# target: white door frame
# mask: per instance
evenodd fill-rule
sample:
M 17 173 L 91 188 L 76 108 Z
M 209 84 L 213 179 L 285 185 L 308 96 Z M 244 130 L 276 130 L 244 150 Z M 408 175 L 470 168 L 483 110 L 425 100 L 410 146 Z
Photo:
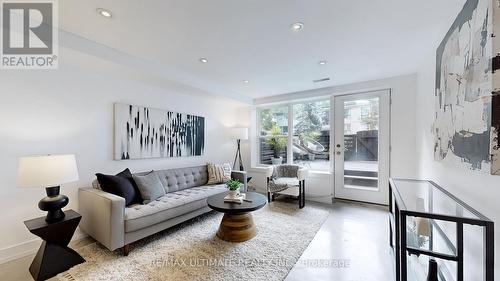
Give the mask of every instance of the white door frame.
M 334 96 L 334 111 L 333 116 L 334 130 L 332 147 L 334 163 L 334 190 L 335 198 L 366 202 L 371 203 L 386 205 L 388 204 L 388 181 L 390 174 L 390 113 L 391 111 L 390 106 L 391 92 L 389 88 L 385 90 L 378 90 L 369 92 L 355 93 L 337 96 Z M 344 188 L 344 101 L 366 98 L 379 97 L 379 111 L 378 154 L 379 160 L 378 189 L 350 188 Z M 337 144 L 340 144 L 340 148 L 336 148 Z

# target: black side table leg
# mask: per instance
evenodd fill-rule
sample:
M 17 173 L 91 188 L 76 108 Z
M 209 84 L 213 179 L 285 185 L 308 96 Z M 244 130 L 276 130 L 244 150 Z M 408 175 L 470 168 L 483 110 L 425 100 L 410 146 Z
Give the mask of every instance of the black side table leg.
M 61 247 L 61 246 L 43 241 L 29 269 L 31 274 L 35 280 L 45 280 L 69 269 L 75 265 L 85 262 L 85 260 L 76 252 L 72 249 L 67 247 Z

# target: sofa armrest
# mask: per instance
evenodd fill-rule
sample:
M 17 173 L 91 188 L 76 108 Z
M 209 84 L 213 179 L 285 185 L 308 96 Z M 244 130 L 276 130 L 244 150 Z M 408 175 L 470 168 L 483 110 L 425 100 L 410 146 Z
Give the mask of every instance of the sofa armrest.
M 81 229 L 89 235 L 111 250 L 114 250 L 124 246 L 124 225 L 125 199 L 121 197 L 114 195 L 104 191 L 91 188 L 80 188 L 78 192 L 79 208 L 82 218 L 80 225 Z
M 301 167 L 303 168 L 300 168 L 297 172 L 297 178 L 300 180 L 304 180 L 308 177 L 309 173 L 309 169 L 305 168 Z
M 236 179 L 240 181 L 243 185 L 243 188 L 240 188 L 241 193 L 242 192 L 246 192 L 247 190 L 247 175 L 246 171 L 232 171 L 231 176 L 232 179 Z

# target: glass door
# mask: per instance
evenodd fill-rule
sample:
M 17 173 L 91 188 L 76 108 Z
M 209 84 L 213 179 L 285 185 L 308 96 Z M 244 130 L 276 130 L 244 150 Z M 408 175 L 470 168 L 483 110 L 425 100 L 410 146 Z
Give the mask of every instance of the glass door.
M 338 198 L 388 205 L 389 154 L 390 138 L 389 133 L 390 123 L 390 90 L 373 92 L 338 96 L 334 97 L 334 120 L 335 124 L 334 135 L 335 197 Z

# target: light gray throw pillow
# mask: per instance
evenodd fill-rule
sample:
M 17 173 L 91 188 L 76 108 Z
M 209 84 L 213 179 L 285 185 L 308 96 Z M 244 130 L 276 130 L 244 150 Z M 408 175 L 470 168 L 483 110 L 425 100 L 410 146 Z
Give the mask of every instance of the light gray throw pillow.
M 138 175 L 133 175 L 133 178 L 136 183 L 142 198 L 143 198 L 143 204 L 147 204 L 165 195 L 166 194 L 158 175 L 154 172 L 148 174 L 140 176 Z

